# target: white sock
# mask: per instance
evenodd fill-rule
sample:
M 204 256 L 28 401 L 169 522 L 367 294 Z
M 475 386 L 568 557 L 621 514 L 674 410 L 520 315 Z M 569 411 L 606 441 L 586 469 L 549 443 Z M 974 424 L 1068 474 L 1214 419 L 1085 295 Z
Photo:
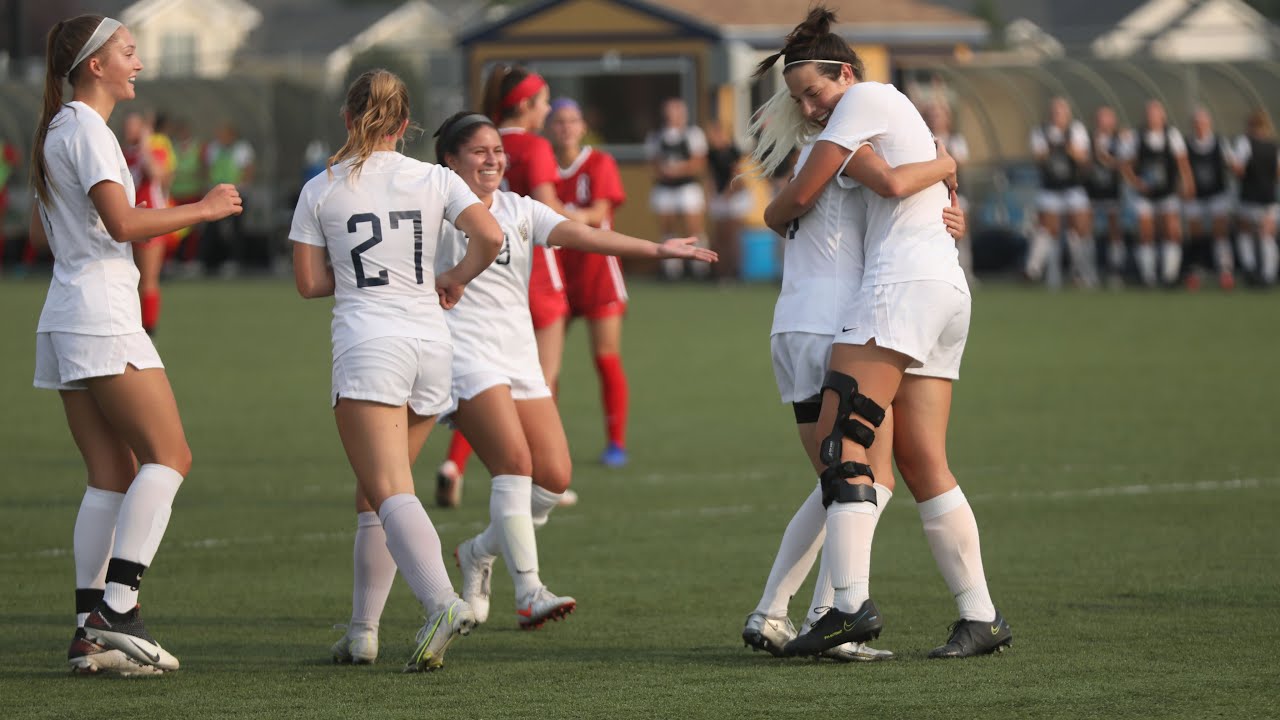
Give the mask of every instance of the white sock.
M 1241 233 L 1237 238 L 1236 242 L 1241 267 L 1246 271 L 1251 273 L 1255 271 L 1257 267 L 1257 256 L 1252 235 L 1248 233 Z
M 1263 281 L 1267 283 L 1274 283 L 1280 270 L 1280 253 L 1274 236 L 1261 236 L 1259 243 L 1261 266 L 1261 276 Z
M 532 498 L 532 478 L 527 476 L 497 475 L 492 480 L 490 502 L 490 528 L 497 527 L 500 534 L 502 553 L 513 581 L 517 600 L 542 586 L 539 574 L 536 538 L 531 514 Z
M 1043 227 L 1037 227 L 1031 233 L 1029 250 L 1025 268 L 1026 275 L 1033 279 L 1039 279 L 1044 273 L 1046 264 L 1050 259 L 1052 254 L 1054 239 Z
M 1162 244 L 1161 252 L 1161 271 L 1162 279 L 1166 284 L 1173 283 L 1177 281 L 1181 266 L 1182 254 L 1182 247 L 1180 243 L 1169 241 Z
M 377 511 L 386 536 L 387 547 L 397 567 L 422 605 L 430 616 L 456 597 L 441 555 L 441 541 L 420 500 L 413 494 L 403 493 L 388 497 Z
M 939 569 L 948 587 L 955 596 L 961 619 L 989 622 L 994 620 L 996 612 L 989 593 L 983 569 L 977 523 L 970 506 L 959 486 L 949 491 L 917 505 L 925 534 Z
M 872 540 L 878 518 L 877 505 L 863 502 L 849 503 L 834 502 L 827 510 L 827 534 L 823 550 L 830 573 L 831 582 L 835 590 L 834 607 L 844 612 L 855 612 L 869 597 L 869 578 Z
M 1109 269 L 1114 273 L 1123 273 L 1126 263 L 1126 249 L 1124 243 L 1110 243 L 1108 249 Z
M 1214 239 L 1214 244 L 1213 244 L 1215 260 L 1219 272 L 1224 273 L 1232 273 L 1234 266 L 1234 260 L 1232 248 L 1229 239 L 1225 237 L 1219 237 Z
M 531 509 L 532 521 L 535 528 L 541 528 L 547 523 L 550 513 L 559 503 L 564 493 L 555 493 L 534 484 L 531 491 Z
M 831 584 L 829 571 L 824 552 L 815 586 L 813 598 L 806 619 L 806 623 L 811 624 L 817 621 L 835 602 L 835 591 Z M 876 491 L 877 499 L 877 518 L 883 513 L 893 494 L 889 488 L 879 483 L 872 485 Z
M 1149 243 L 1138 245 L 1135 250 L 1135 259 L 1142 282 L 1146 285 L 1150 286 L 1154 286 L 1157 280 L 1156 271 L 1157 258 L 1155 244 Z
M 1083 237 L 1072 229 L 1066 233 L 1066 240 L 1074 274 L 1084 287 L 1094 287 L 1097 283 L 1097 278 L 1093 248 L 1094 242 L 1093 237 Z
M 377 513 L 361 511 L 358 515 L 353 554 L 353 582 L 352 613 L 349 626 L 353 629 L 377 632 L 382 613 L 396 574 L 396 563 L 387 546 L 387 537 Z
M 787 615 L 789 601 L 809 574 L 825 536 L 827 511 L 822 505 L 822 494 L 820 485 L 801 504 L 785 529 L 761 598 L 755 610 L 770 617 L 781 617 Z
M 104 590 L 107 564 L 112 546 L 119 509 L 126 494 L 91 487 L 87 487 L 76 520 L 73 535 L 73 552 L 75 565 L 76 589 Z M 77 612 L 77 626 L 82 627 L 89 612 Z
M 172 502 L 184 478 L 176 470 L 159 464 L 143 464 L 122 500 L 117 519 L 111 558 L 139 564 L 145 568 L 151 565 L 170 519 Z M 137 603 L 138 591 L 136 587 L 117 582 L 107 582 L 104 600 L 112 610 L 122 613 L 131 610 Z

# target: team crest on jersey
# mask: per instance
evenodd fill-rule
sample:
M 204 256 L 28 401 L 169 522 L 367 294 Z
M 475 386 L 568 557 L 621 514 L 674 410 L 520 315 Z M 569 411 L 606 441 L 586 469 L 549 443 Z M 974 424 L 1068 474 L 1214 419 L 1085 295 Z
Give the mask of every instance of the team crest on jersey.
M 518 233 L 522 242 L 527 244 L 530 240 L 531 236 L 531 229 L 528 220 L 521 220 L 517 228 Z

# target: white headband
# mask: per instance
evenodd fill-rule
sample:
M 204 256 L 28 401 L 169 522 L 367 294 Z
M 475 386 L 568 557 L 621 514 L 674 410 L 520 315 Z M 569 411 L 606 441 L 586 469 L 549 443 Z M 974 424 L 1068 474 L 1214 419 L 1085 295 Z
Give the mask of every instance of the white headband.
M 68 74 L 83 61 L 102 47 L 123 24 L 119 21 L 105 16 L 79 52 L 68 70 Z
M 817 59 L 808 59 L 804 60 L 797 60 L 784 64 L 783 70 L 798 64 L 807 63 L 838 64 L 836 65 L 849 65 L 849 63 L 844 61 Z

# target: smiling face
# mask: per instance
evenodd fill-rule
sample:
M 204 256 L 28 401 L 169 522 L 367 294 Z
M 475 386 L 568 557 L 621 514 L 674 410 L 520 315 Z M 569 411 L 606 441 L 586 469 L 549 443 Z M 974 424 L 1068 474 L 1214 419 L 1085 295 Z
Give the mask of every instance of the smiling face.
M 87 69 L 111 98 L 117 101 L 135 98 L 134 80 L 143 67 L 137 54 L 135 40 L 127 27 L 120 27 L 98 52 L 84 62 L 88 65 Z
M 575 149 L 579 147 L 586 132 L 586 126 L 579 108 L 569 106 L 560 108 L 550 115 L 547 126 L 547 137 L 556 149 Z
M 492 126 L 482 125 L 465 141 L 461 144 L 456 154 L 448 153 L 445 157 L 445 164 L 459 175 L 473 192 L 482 199 L 490 195 L 500 187 L 506 167 L 506 157 L 500 134 Z
M 811 62 L 793 66 L 784 71 L 784 77 L 791 97 L 799 105 L 802 115 L 808 120 L 824 128 L 831 113 L 854 81 L 851 69 L 848 65 L 842 65 L 838 78 L 831 78 L 818 71 L 818 64 Z

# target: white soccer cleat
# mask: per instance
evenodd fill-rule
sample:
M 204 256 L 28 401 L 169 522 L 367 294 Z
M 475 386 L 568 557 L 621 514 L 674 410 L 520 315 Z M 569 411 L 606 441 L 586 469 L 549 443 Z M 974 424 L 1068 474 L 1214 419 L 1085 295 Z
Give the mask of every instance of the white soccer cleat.
M 759 612 L 754 612 L 748 615 L 742 632 L 742 637 L 745 644 L 755 650 L 763 650 L 777 657 L 784 657 L 783 648 L 791 640 L 797 636 L 797 632 L 794 626 L 787 617 L 771 617 Z
M 68 663 L 73 673 L 84 675 L 113 674 L 123 676 L 156 676 L 164 674 L 159 668 L 138 663 L 121 651 L 107 647 L 88 639 L 83 628 L 77 628 L 68 652 Z
M 371 664 L 375 662 L 378 652 L 378 636 L 376 631 L 360 630 L 343 625 L 335 625 L 334 629 L 342 629 L 347 632 L 331 648 L 332 660 L 338 664 Z
M 121 651 L 136 662 L 166 671 L 179 670 L 179 661 L 150 636 L 140 616 L 140 609 L 137 605 L 126 613 L 117 613 L 104 603 L 100 603 L 85 621 L 86 638 L 101 645 Z
M 873 662 L 890 660 L 896 657 L 892 651 L 872 648 L 865 643 L 856 643 L 850 642 L 827 649 L 821 653 L 820 657 L 843 662 Z
M 566 596 L 556 596 L 543 586 L 521 598 L 517 603 L 516 612 L 520 628 L 528 630 L 540 628 L 547 620 L 558 620 L 573 612 L 576 607 L 576 599 Z
M 447 607 L 431 616 L 416 635 L 417 647 L 404 669 L 406 673 L 434 671 L 442 667 L 445 653 L 449 646 L 457 637 L 468 635 L 477 624 L 475 616 L 468 604 L 463 599 L 453 599 Z
M 486 622 L 489 617 L 492 568 L 496 557 L 483 555 L 475 548 L 475 537 L 462 542 L 455 550 L 455 560 L 462 573 L 461 596 L 470 606 L 478 625 Z

